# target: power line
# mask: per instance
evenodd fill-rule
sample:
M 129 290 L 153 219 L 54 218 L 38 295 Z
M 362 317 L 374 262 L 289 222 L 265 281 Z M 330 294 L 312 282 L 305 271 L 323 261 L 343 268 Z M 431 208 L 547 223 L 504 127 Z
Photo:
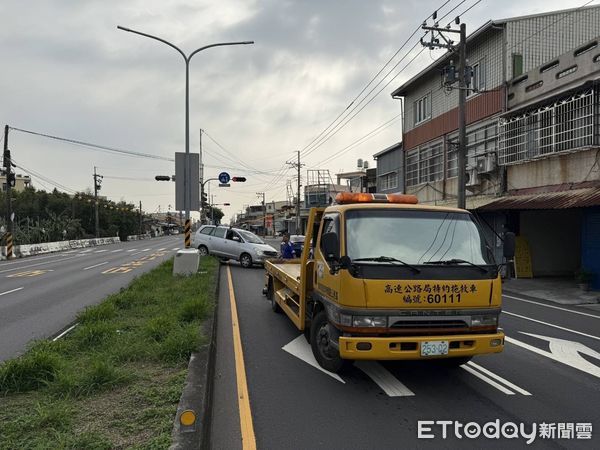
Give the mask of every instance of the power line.
M 354 104 L 367 89 L 401 51 L 416 34 L 421 27 L 417 27 L 401 46 L 383 66 L 377 73 L 358 94 L 350 103 L 333 121 L 305 146 L 300 151 L 302 155 L 306 151 L 326 133 Z M 447 0 L 437 9 L 441 9 L 451 0 Z M 433 13 L 426 18 L 427 19 L 433 15 Z M 382 82 L 380 81 L 376 86 Z
M 100 145 L 82 141 L 46 134 L 18 128 L 10 127 L 11 130 L 56 140 L 72 144 L 95 149 L 102 151 L 127 155 L 128 156 L 141 157 L 145 158 L 169 161 L 173 162 L 175 159 L 161 156 L 132 151 Z

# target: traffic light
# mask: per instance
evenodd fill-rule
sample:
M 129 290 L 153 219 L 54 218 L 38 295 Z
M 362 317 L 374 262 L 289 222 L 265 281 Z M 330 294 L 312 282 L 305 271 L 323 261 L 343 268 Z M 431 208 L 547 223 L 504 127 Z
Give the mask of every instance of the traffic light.
M 160 175 L 156 175 L 155 178 L 156 181 L 171 181 L 171 177 L 170 176 Z
M 245 182 L 246 180 L 246 178 L 244 177 L 233 177 L 232 176 L 231 181 L 236 182 Z
M 7 179 L 7 184 L 12 187 L 15 187 L 16 182 L 16 178 L 15 173 L 12 173 L 12 172 L 8 174 Z
M 207 194 L 206 192 L 202 192 L 201 204 L 202 208 L 206 208 L 208 205 L 208 199 Z

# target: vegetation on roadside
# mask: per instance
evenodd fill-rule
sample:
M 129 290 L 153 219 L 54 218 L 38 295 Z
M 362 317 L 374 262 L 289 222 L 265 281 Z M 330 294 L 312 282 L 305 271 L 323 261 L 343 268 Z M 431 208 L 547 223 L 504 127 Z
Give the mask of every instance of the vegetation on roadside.
M 55 449 L 168 448 L 177 405 L 183 388 L 189 356 L 205 341 L 199 327 L 214 307 L 218 263 L 211 258 L 203 258 L 199 274 L 189 277 L 173 277 L 171 260 L 133 281 L 128 288 L 79 314 L 77 327 L 65 337 L 57 341 L 38 341 L 22 356 L 0 364 L 0 449 Z

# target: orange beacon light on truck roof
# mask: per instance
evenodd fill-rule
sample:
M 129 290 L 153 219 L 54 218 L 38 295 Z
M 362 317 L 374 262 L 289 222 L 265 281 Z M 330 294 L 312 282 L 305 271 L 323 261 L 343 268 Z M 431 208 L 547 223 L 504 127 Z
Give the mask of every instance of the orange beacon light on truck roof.
M 361 193 L 341 192 L 336 195 L 336 204 L 366 203 L 389 203 L 412 204 L 418 204 L 417 196 L 404 194 L 383 194 Z

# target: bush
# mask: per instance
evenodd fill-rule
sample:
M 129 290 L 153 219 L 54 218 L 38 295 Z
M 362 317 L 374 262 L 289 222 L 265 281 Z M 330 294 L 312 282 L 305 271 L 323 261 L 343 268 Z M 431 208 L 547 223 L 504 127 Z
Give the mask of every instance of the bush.
M 205 318 L 209 310 L 208 304 L 204 298 L 191 298 L 183 302 L 180 309 L 179 314 L 179 320 L 182 322 L 190 322 L 197 321 L 201 320 Z
M 174 328 L 160 345 L 159 356 L 164 362 L 171 363 L 175 363 L 188 361 L 191 354 L 199 348 L 201 341 L 197 325 L 191 324 Z

